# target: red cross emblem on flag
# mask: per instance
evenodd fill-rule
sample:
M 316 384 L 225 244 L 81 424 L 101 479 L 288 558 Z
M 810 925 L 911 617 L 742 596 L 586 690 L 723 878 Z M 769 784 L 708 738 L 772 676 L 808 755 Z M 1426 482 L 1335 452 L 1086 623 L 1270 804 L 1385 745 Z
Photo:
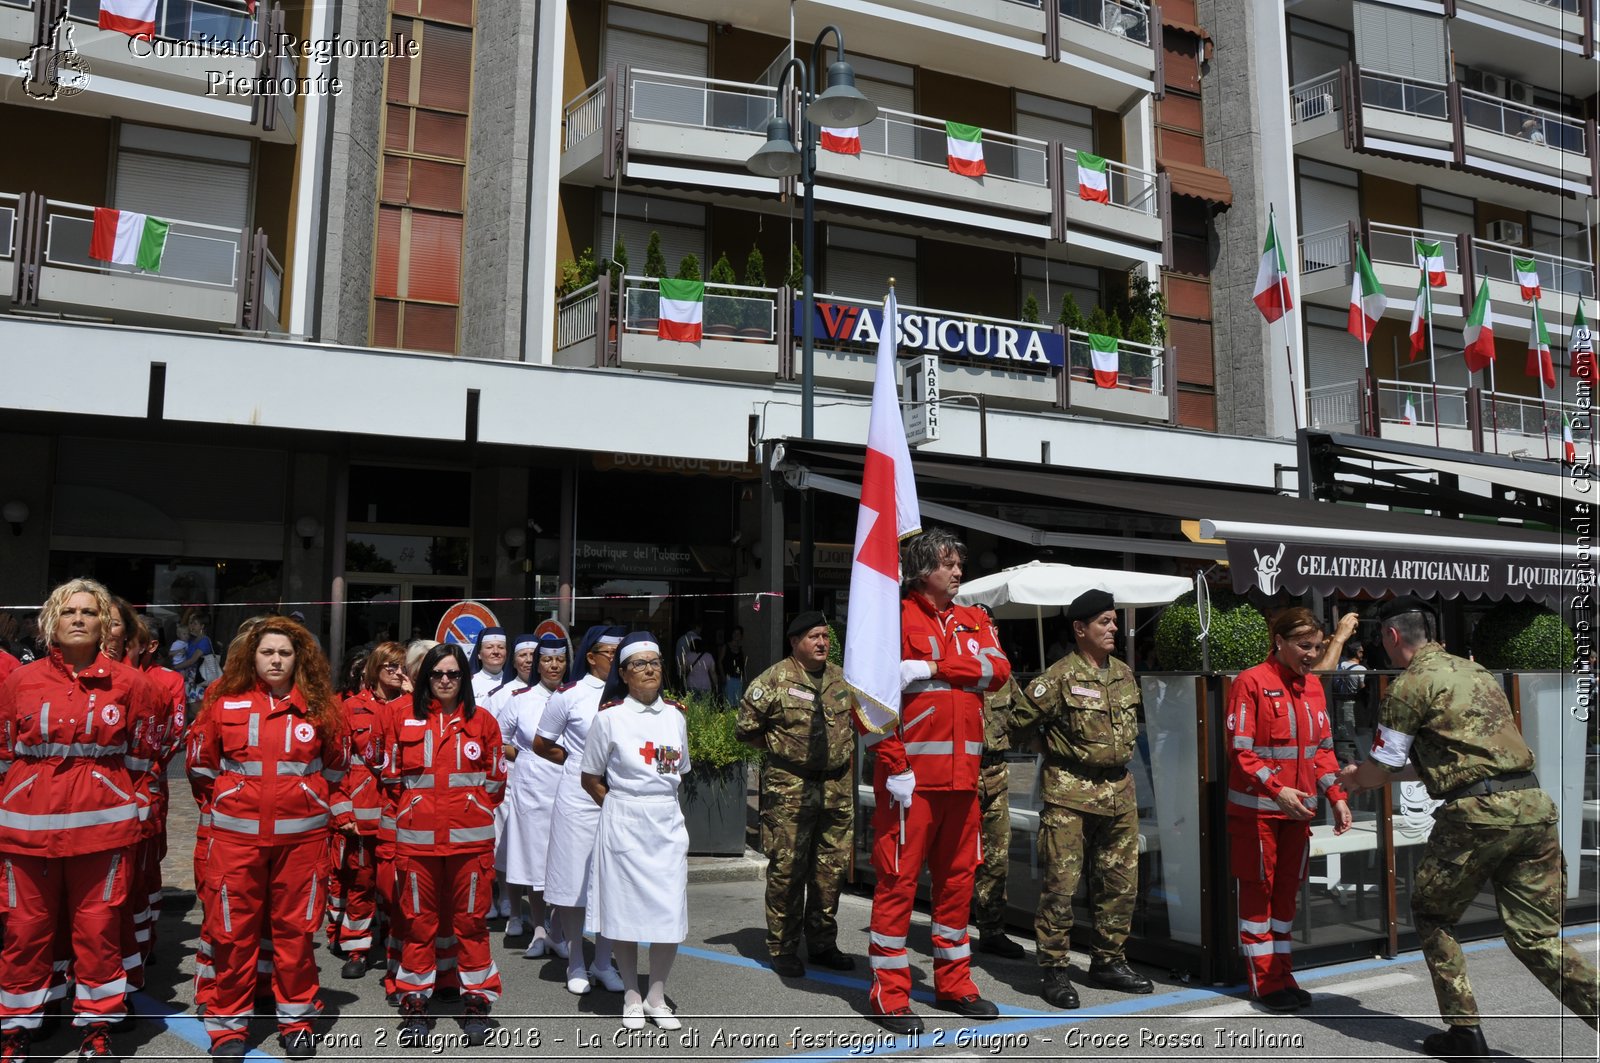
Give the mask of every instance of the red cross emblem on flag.
M 655 759 L 657 751 L 652 742 L 648 741 L 645 745 L 638 750 L 646 765 L 652 764 Z

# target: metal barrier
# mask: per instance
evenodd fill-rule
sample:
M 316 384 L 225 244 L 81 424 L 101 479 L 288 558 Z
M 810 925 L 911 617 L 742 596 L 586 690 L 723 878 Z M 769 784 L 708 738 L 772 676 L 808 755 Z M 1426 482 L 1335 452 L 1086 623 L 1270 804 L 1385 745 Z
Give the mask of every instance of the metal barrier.
M 1153 217 L 1159 216 L 1158 179 L 1156 173 L 1108 159 L 1106 163 L 1107 187 L 1110 205 L 1132 210 Z M 1077 161 L 1076 150 L 1063 147 L 1063 166 L 1061 171 L 1069 189 L 1068 196 L 1075 195 L 1077 180 Z
M 1303 235 L 1299 238 L 1300 270 L 1302 275 L 1347 265 L 1350 260 L 1349 230 L 1347 226 L 1338 226 Z
M 596 333 L 599 304 L 599 281 L 595 281 L 563 297 L 558 304 L 556 349 L 560 350 L 594 337 Z
M 1164 352 L 1161 348 L 1118 339 L 1118 377 L 1117 388 L 1153 394 L 1164 394 Z M 1094 368 L 1089 333 L 1073 330 L 1068 332 L 1068 370 L 1073 380 L 1092 381 Z
M 1564 152 L 1587 157 L 1589 152 L 1584 124 L 1555 112 L 1516 103 L 1469 89 L 1462 89 L 1462 119 L 1466 125 L 1536 144 L 1544 144 Z
M 1439 243 L 1445 272 L 1460 273 L 1460 264 L 1456 233 L 1375 223 L 1369 225 L 1371 239 L 1368 251 L 1370 261 L 1419 267 L 1414 243 L 1419 240 Z
M 94 208 L 86 205 L 46 200 L 46 234 L 43 261 L 48 266 L 103 272 L 118 272 L 154 277 L 164 281 L 232 288 L 237 287 L 241 247 L 245 234 L 239 229 L 171 219 L 160 274 L 145 274 L 131 266 L 104 262 L 89 255 L 93 229 Z
M 1541 251 L 1474 239 L 1472 246 L 1474 270 L 1478 276 L 1514 283 L 1519 281 L 1513 259 L 1530 259 L 1534 261 L 1542 289 L 1569 294 L 1580 294 L 1593 298 L 1596 293 L 1594 264 Z
M 1363 106 L 1443 120 L 1449 120 L 1448 95 L 1444 84 L 1415 79 L 1384 73 L 1362 70 L 1360 74 L 1360 98 Z
M 629 114 L 633 121 L 694 127 L 728 132 L 764 134 L 767 122 L 775 114 L 776 90 L 767 86 L 655 71 L 633 71 L 629 77 Z
M 1359 429 L 1362 422 L 1362 400 L 1363 386 L 1358 380 L 1341 383 L 1308 388 L 1309 423 L 1312 428 L 1342 428 Z
M 947 167 L 948 147 L 945 120 L 888 109 L 880 109 L 878 118 L 860 130 L 862 153 L 902 159 L 943 169 Z M 1042 187 L 1047 186 L 1048 144 L 1043 141 L 987 129 L 982 130 L 986 176 Z
M 1062 16 L 1103 30 L 1116 36 L 1124 37 L 1146 45 L 1150 44 L 1149 9 L 1144 0 L 1059 0 L 1059 11 Z
M 1388 423 L 1437 424 L 1442 427 L 1467 428 L 1466 388 L 1446 385 L 1433 385 L 1425 381 L 1411 382 L 1392 380 L 1379 380 L 1378 385 L 1379 420 Z M 1405 408 L 1408 398 L 1411 402 L 1413 417 L 1407 418 Z M 1438 404 L 1435 410 L 1435 395 Z
M 17 248 L 17 218 L 20 199 L 18 194 L 0 193 L 0 260 L 9 260 L 15 256 Z
M 707 338 L 734 338 L 772 342 L 776 337 L 777 289 L 734 284 L 708 283 L 702 309 L 702 330 Z M 654 333 L 658 330 L 660 298 L 656 278 L 629 276 L 623 279 L 624 295 L 622 330 L 629 332 Z
M 1341 109 L 1340 73 L 1336 70 L 1299 83 L 1291 88 L 1291 124 L 1311 120 Z
M 589 87 L 565 105 L 563 118 L 564 126 L 563 150 L 569 150 L 589 137 L 600 131 L 604 123 L 606 113 L 606 80 L 602 79 Z
M 1576 415 L 1579 406 L 1552 399 L 1542 400 L 1536 396 L 1517 395 L 1484 390 L 1481 396 L 1481 408 L 1484 430 L 1557 440 L 1562 436 L 1564 415 Z

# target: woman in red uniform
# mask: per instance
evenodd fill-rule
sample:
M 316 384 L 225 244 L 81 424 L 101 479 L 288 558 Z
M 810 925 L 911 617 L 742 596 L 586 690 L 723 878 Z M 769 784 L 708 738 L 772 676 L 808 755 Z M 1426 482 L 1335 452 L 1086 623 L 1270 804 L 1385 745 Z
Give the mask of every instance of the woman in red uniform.
M 322 879 L 329 866 L 329 826 L 349 820 L 332 812 L 333 795 L 347 764 L 347 734 L 343 716 L 331 689 L 328 666 L 310 633 L 296 621 L 275 617 L 256 626 L 248 640 L 231 648 L 222 676 L 207 693 L 194 723 L 190 777 L 211 782 L 201 806 L 212 813 L 203 930 L 211 945 L 215 979 L 204 1019 L 214 1058 L 241 1058 L 248 1052 L 244 1039 L 252 1007 L 261 937 L 270 936 L 273 948 L 273 989 L 282 1046 L 290 1059 L 308 1059 L 316 1053 L 311 1028 L 319 982 L 311 943 L 323 909 Z
M 411 712 L 392 715 L 384 732 L 382 776 L 394 807 L 397 886 L 404 927 L 403 953 L 394 981 L 402 997 L 401 1043 L 418 1045 L 429 1029 L 427 1010 L 439 972 L 438 940 L 454 939 L 457 945 L 457 974 L 462 994 L 463 1032 L 469 1045 L 483 1044 L 489 1034 L 489 1010 L 501 991 L 500 975 L 491 955 L 487 917 L 494 898 L 494 810 L 503 797 L 506 768 L 497 720 L 474 705 L 467 657 L 458 645 L 440 644 L 427 651 L 421 662 Z
M 1238 881 L 1240 947 L 1250 973 L 1252 995 L 1271 1011 L 1286 1012 L 1309 1005 L 1312 996 L 1297 986 L 1291 971 L 1291 937 L 1299 893 L 1306 877 L 1311 823 L 1320 813 L 1318 794 L 1325 794 L 1332 803 L 1335 834 L 1349 830 L 1351 815 L 1344 790 L 1337 784 L 1338 769 L 1321 681 L 1309 674 L 1323 652 L 1323 628 L 1308 608 L 1285 609 L 1272 623 L 1273 652 L 1267 661 L 1242 673 L 1234 683 L 1228 700 L 1229 761 L 1228 824 L 1232 870 Z
M 156 696 L 141 674 L 107 658 L 100 650 L 114 606 L 106 589 L 94 580 L 75 579 L 55 588 L 40 612 L 40 634 L 49 645 L 48 657 L 14 670 L 0 686 L 0 908 L 7 910 L 0 956 L 0 1061 L 25 1059 L 32 1031 L 39 1027 L 50 986 L 57 926 L 70 927 L 74 978 L 74 1024 L 86 1028 L 79 1060 L 112 1058 L 108 1026 L 125 1017 L 126 980 L 120 938 L 121 908 L 128 903 L 131 882 L 129 859 L 147 809 L 147 778 L 155 752 Z

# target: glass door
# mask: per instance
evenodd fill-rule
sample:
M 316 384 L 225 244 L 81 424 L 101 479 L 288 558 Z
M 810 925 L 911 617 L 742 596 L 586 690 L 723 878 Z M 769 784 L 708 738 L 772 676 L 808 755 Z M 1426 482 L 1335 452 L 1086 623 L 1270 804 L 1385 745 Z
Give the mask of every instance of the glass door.
M 391 639 L 404 643 L 416 639 L 433 639 L 442 616 L 450 606 L 466 597 L 465 584 L 352 575 L 349 579 L 346 607 L 346 640 L 349 645 L 371 645 Z

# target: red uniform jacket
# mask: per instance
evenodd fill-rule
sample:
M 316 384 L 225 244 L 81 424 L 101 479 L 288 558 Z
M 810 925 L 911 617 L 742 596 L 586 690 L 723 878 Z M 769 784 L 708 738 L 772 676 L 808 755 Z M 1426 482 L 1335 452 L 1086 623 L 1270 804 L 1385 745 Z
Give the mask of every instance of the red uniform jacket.
M 141 670 L 156 696 L 160 715 L 156 725 L 157 751 L 154 770 L 148 775 L 148 791 L 152 810 L 144 825 L 143 835 L 148 837 L 160 834 L 164 827 L 170 794 L 166 779 L 166 768 L 172 757 L 185 741 L 187 696 L 185 680 L 179 673 L 165 667 L 150 666 Z
M 1346 800 L 1346 794 L 1336 781 L 1340 769 L 1335 756 L 1322 685 L 1315 676 L 1299 676 L 1273 659 L 1243 672 L 1233 684 L 1228 700 L 1229 764 L 1228 812 L 1230 816 L 1288 818 L 1274 798 L 1286 786 L 1311 794 L 1324 793 L 1332 800 Z
M 0 852 L 49 857 L 75 856 L 120 848 L 136 842 L 149 809 L 148 781 L 156 754 L 157 696 L 140 672 L 101 655 L 75 677 L 55 649 L 47 657 L 14 670 L 0 686 Z
M 275 698 L 259 683 L 250 692 L 217 696 L 196 725 L 189 746 L 189 773 L 204 811 L 210 811 L 212 835 L 228 834 L 247 836 L 263 846 L 295 844 L 326 835 L 331 823 L 348 821 L 349 816 L 334 816 L 331 799 L 348 766 L 347 740 L 343 734 L 327 737 L 306 717 L 307 707 L 298 687 L 283 698 Z
M 884 777 L 913 770 L 918 790 L 977 790 L 984 741 L 982 693 L 999 689 L 1010 678 L 1011 668 L 987 616 L 976 607 L 955 605 L 939 612 L 924 595 L 913 591 L 902 600 L 902 659 L 937 661 L 938 672 L 932 680 L 913 682 L 903 690 L 900 724 L 876 744 L 877 770 Z
M 384 701 L 371 689 L 345 698 L 343 706 L 350 735 L 349 768 L 336 795 L 335 811 L 351 813 L 359 834 L 377 837 L 387 797 L 380 778 L 380 761 L 368 759 L 371 752 L 381 748 L 380 742 L 387 719 L 398 713 L 409 712 L 412 703 L 410 694 L 403 694 L 391 701 Z
M 386 720 L 383 741 L 382 779 L 394 809 L 396 852 L 417 855 L 446 855 L 493 850 L 495 840 L 494 811 L 504 796 L 506 769 L 498 724 L 493 715 L 479 707 L 468 720 L 461 709 L 447 714 L 435 700 L 426 718 L 417 718 L 413 712 L 397 711 Z

